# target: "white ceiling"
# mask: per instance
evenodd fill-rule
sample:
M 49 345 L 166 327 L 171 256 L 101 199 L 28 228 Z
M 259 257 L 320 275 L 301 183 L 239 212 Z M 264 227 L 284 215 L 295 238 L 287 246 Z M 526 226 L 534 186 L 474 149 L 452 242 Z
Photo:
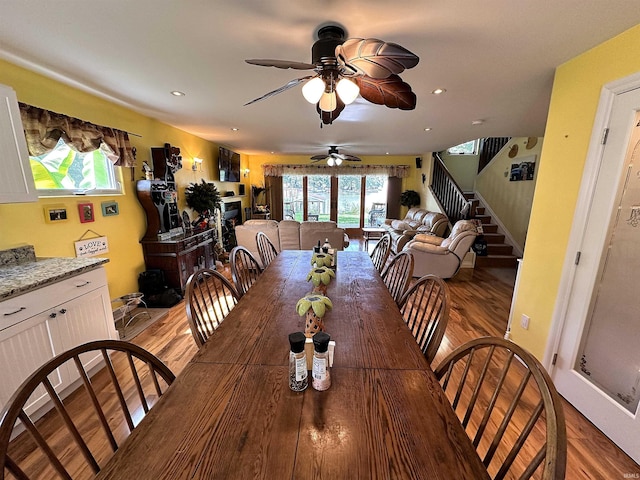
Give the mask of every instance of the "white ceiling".
M 640 8 L 637 0 L 428 0 L 224 0 L 113 0 L 109 2 L 78 0 L 0 0 L 0 57 L 80 87 L 189 132 L 244 153 L 321 154 L 331 145 L 341 146 L 341 152 L 356 155 L 394 154 L 417 155 L 485 136 L 543 136 L 555 67 L 640 22 Z M 334 124 L 322 127 L 314 106 L 304 101 L 299 86 L 250 106 L 242 105 L 309 72 L 250 66 L 243 59 L 262 58 L 309 62 L 317 26 L 335 21 L 346 28 L 348 37 L 373 37 L 402 45 L 420 57 L 419 65 L 400 74 L 418 96 L 416 110 L 400 111 L 358 100 L 344 110 Z M 429 92 L 440 86 L 448 91 L 437 97 Z M 187 93 L 183 98 L 168 94 L 172 89 Z M 472 120 L 485 120 L 481 126 L 471 126 Z

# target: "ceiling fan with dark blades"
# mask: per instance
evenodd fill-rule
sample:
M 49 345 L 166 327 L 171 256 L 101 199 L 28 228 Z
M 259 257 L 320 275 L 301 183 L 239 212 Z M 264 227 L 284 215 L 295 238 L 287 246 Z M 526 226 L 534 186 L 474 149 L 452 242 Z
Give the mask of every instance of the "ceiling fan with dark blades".
M 337 25 L 328 25 L 320 28 L 317 33 L 318 40 L 312 45 L 312 63 L 267 59 L 249 59 L 244 61 L 253 65 L 274 67 L 282 69 L 314 70 L 315 74 L 297 78 L 274 90 L 245 104 L 248 105 L 275 95 L 303 83 L 303 95 L 310 103 L 314 103 L 323 124 L 330 124 L 338 117 L 341 111 L 359 95 L 369 102 L 403 110 L 413 110 L 416 105 L 416 96 L 409 85 L 398 76 L 406 69 L 412 68 L 418 64 L 419 58 L 414 54 L 398 44 L 385 42 L 374 38 L 355 38 L 345 39 L 345 30 Z
M 361 161 L 361 158 L 353 155 L 343 154 L 338 153 L 338 146 L 331 146 L 328 151 L 327 155 L 315 155 L 311 157 L 312 163 L 315 163 L 321 161 L 326 160 L 328 165 L 332 166 L 335 165 L 340 165 L 344 161 Z

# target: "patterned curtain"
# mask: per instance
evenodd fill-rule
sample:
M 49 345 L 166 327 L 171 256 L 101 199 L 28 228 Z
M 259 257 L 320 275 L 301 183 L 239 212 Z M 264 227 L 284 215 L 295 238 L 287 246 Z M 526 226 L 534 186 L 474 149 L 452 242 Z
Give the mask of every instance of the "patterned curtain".
M 360 165 L 356 166 L 346 165 L 337 166 L 321 165 L 304 165 L 266 164 L 262 165 L 263 171 L 265 177 L 280 177 L 285 174 L 298 175 L 330 175 L 334 176 L 341 175 L 386 175 L 390 177 L 407 178 L 409 175 L 410 167 L 407 165 Z
M 106 152 L 107 157 L 117 166 L 133 167 L 135 163 L 135 157 L 129 141 L 128 133 L 123 131 L 90 123 L 82 120 L 21 103 L 19 103 L 22 121 L 29 153 L 33 156 L 39 156 L 47 153 L 54 149 L 61 137 L 65 143 L 78 152 L 84 153 L 98 149 L 103 141 L 111 150 Z

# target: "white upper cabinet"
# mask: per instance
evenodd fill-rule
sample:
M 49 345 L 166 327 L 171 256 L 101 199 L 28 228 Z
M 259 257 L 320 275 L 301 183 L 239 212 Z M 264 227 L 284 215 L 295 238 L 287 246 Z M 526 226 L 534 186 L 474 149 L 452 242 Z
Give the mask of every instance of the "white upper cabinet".
M 34 202 L 38 200 L 30 165 L 29 157 L 16 95 L 13 89 L 4 85 L 0 85 L 0 97 L 2 104 L 0 108 L 0 172 L 0 203 Z

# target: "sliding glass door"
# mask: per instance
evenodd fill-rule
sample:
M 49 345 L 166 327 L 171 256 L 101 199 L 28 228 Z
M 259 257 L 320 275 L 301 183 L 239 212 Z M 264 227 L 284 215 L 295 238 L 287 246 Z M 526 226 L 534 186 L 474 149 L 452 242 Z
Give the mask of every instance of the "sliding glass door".
M 335 176 L 325 175 L 283 175 L 283 218 L 300 221 L 325 221 L 332 220 L 337 222 L 338 226 L 347 229 L 359 229 L 363 227 L 378 226 L 386 219 L 387 202 L 388 177 L 384 175 L 339 175 Z

